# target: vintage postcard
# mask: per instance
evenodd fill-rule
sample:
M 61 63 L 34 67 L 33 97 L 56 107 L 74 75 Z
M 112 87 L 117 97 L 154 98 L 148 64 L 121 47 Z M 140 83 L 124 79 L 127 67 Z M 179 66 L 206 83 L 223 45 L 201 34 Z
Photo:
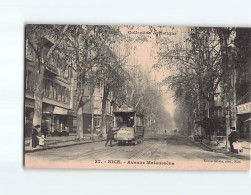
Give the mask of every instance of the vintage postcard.
M 250 163 L 251 97 L 250 92 L 251 64 L 251 28 L 217 27 L 138 26 L 84 25 L 63 25 L 27 24 L 25 28 L 24 121 L 24 168 L 107 169 L 192 170 L 250 170 Z

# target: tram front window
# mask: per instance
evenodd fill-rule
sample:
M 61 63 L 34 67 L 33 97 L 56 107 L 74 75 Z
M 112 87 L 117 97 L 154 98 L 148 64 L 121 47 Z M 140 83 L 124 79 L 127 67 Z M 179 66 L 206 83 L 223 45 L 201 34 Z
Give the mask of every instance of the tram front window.
M 128 117 L 127 123 L 127 127 L 133 127 L 134 123 L 133 117 Z
M 133 116 L 123 115 L 121 116 L 116 116 L 117 123 L 118 127 L 125 126 L 129 127 L 133 127 L 134 125 L 134 118 Z

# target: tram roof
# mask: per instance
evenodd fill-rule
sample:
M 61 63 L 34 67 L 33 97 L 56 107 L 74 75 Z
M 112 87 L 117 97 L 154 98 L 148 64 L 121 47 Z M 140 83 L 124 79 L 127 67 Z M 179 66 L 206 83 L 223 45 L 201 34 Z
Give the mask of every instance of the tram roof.
M 135 110 L 116 110 L 118 111 L 113 111 L 114 114 L 121 113 L 135 113 Z
M 120 114 L 125 113 L 133 113 L 133 114 L 137 111 L 133 108 L 129 107 L 125 104 L 124 104 L 115 111 L 112 112 L 115 114 L 117 114 L 122 113 Z M 137 112 L 137 116 L 139 116 L 143 117 L 145 115 L 138 113 Z
M 132 108 L 127 106 L 128 105 L 124 104 L 122 105 L 115 111 L 112 113 L 134 113 L 135 111 L 136 110 Z

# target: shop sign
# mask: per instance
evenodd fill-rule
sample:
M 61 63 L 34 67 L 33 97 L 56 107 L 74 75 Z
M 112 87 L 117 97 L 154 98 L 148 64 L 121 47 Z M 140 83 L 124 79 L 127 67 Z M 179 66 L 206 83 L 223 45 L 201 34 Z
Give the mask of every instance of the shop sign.
M 53 114 L 66 115 L 68 114 L 68 110 L 66 109 L 55 106 L 54 111 L 53 109 Z
M 242 114 L 251 113 L 251 102 L 247 102 L 249 103 L 242 104 L 237 106 L 237 114 Z

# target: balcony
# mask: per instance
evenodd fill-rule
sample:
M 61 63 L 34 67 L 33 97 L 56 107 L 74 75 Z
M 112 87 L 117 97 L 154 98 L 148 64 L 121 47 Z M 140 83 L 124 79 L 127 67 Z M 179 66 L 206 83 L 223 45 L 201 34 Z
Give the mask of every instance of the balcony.
M 53 76 L 59 76 L 59 71 L 57 67 L 56 69 L 56 67 L 49 64 L 47 64 L 45 70 L 45 74 L 47 74 Z

